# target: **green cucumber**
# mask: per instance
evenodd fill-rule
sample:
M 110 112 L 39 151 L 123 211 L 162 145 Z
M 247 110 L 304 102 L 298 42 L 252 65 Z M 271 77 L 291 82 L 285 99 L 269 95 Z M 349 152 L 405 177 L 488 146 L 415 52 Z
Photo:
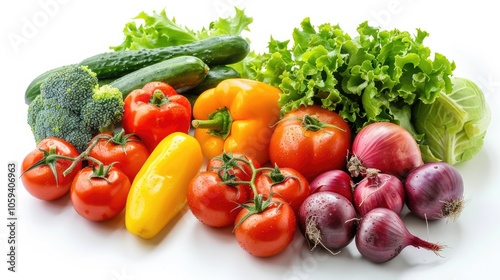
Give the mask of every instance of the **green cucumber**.
M 141 88 L 149 82 L 155 81 L 159 81 L 167 83 L 181 93 L 197 86 L 205 79 L 209 69 L 207 65 L 199 58 L 192 56 L 181 56 L 172 58 L 141 68 L 140 69 L 125 75 L 109 83 L 110 86 L 117 88 L 122 92 L 124 99 L 132 90 Z
M 232 35 L 222 35 L 220 36 L 212 37 L 188 44 L 154 49 L 130 50 L 102 53 L 85 59 L 78 64 L 87 66 L 96 73 L 99 80 L 106 79 L 118 79 L 127 74 L 153 64 L 172 58 L 180 56 L 194 56 L 199 58 L 204 61 L 206 65 L 222 65 L 235 63 L 243 59 L 248 53 L 250 49 L 247 41 L 243 37 Z M 25 92 L 25 101 L 28 105 L 40 92 L 40 85 L 49 75 L 63 68 L 65 66 L 53 69 L 41 74 L 32 81 Z
M 96 55 L 83 60 L 78 64 L 86 65 L 97 74 L 97 78 L 116 78 L 149 65 L 171 58 L 179 56 L 194 56 L 199 58 L 205 62 L 209 66 L 235 63 L 245 58 L 249 51 L 249 44 L 245 39 L 239 36 L 229 35 L 224 35 L 209 38 L 187 44 L 153 49 L 129 50 L 114 52 L 108 52 Z
M 210 68 L 205 78 L 199 85 L 192 89 L 187 92 L 187 94 L 192 95 L 198 95 L 206 90 L 211 88 L 215 88 L 220 82 L 226 79 L 235 78 L 240 78 L 241 76 L 239 72 L 229 66 L 223 65 L 218 65 Z

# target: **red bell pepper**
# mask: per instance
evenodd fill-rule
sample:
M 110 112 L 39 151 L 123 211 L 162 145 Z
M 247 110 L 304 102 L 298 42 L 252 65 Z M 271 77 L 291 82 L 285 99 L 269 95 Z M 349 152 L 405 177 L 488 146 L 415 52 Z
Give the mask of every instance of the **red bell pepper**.
M 122 121 L 122 125 L 126 133 L 134 133 L 144 142 L 150 153 L 151 153 L 161 140 L 173 132 L 181 132 L 188 133 L 190 128 L 191 116 L 191 105 L 189 101 L 185 96 L 178 94 L 173 87 L 163 82 L 150 82 L 141 89 L 134 90 L 124 99 L 124 113 Z

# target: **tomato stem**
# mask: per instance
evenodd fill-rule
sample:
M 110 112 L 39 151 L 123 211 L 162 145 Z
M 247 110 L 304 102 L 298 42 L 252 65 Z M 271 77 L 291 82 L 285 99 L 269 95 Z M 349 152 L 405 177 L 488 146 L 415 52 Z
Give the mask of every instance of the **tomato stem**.
M 296 117 L 289 117 L 280 119 L 280 120 L 273 125 L 274 126 L 278 125 L 281 122 L 288 120 L 292 120 L 301 121 L 302 126 L 307 130 L 313 131 L 317 131 L 323 128 L 335 128 L 343 132 L 346 132 L 346 130 L 338 126 L 331 124 L 330 124 L 323 122 L 317 117 L 313 115 L 305 114 L 302 118 Z
M 239 157 L 234 157 L 231 152 L 228 153 L 224 153 L 217 158 L 222 161 L 222 166 L 218 167 L 217 172 L 223 183 L 229 185 L 246 184 L 250 186 L 254 195 L 253 199 L 248 201 L 247 203 L 240 204 L 239 206 L 248 210 L 249 212 L 234 226 L 233 231 L 250 216 L 256 214 L 264 212 L 269 206 L 276 203 L 280 204 L 280 202 L 273 201 L 273 191 L 265 199 L 263 194 L 258 193 L 255 182 L 258 174 L 265 170 L 271 171 L 277 178 L 276 179 L 282 182 L 290 178 L 283 175 L 277 165 L 273 168 L 265 167 L 256 168 L 253 162 L 244 158 L 243 156 Z M 242 168 L 238 162 L 246 164 L 251 168 L 251 178 L 247 181 L 238 181 L 235 174 L 231 174 L 227 171 L 234 168 Z
M 75 159 L 74 158 L 61 155 L 58 155 L 57 152 L 56 147 L 49 147 L 49 150 L 39 149 L 44 155 L 43 158 L 36 162 L 25 170 L 21 175 L 22 176 L 27 172 L 37 167 L 45 165 L 48 165 L 55 178 L 56 185 L 58 188 L 58 178 L 56 168 L 56 162 L 59 160 L 69 160 L 73 161 L 73 165 L 75 163 Z
M 141 142 L 138 138 L 131 139 L 131 137 L 135 136 L 137 137 L 137 135 L 133 133 L 125 134 L 125 132 L 123 128 L 120 131 L 113 136 L 109 136 L 108 142 L 112 143 L 116 145 L 121 145 L 122 148 L 124 153 L 127 154 L 126 148 L 126 144 L 130 142 Z M 106 138 L 107 137 L 103 138 L 106 139 Z
M 95 137 L 91 142 L 87 149 L 82 152 L 81 154 L 74 158 L 73 157 L 73 162 L 63 173 L 64 177 L 65 176 L 72 172 L 79 162 L 86 159 L 96 162 L 94 161 L 97 160 L 90 157 L 89 156 L 90 151 L 97 145 L 100 140 L 105 139 L 109 139 L 109 136 L 102 135 L 102 136 Z
M 318 117 L 307 114 L 305 114 L 302 120 L 302 124 L 305 128 L 306 130 L 317 131 L 323 128 L 335 128 L 341 131 L 345 132 L 346 130 L 335 125 L 326 123 L 321 121 Z
M 269 174 L 267 175 L 271 180 L 273 184 L 278 184 L 284 182 L 286 178 L 287 177 L 283 175 L 277 164 L 275 164 L 275 166 Z
M 88 179 L 97 178 L 105 180 L 108 184 L 111 184 L 107 177 L 108 177 L 109 172 L 114 164 L 116 164 L 116 162 L 110 163 L 112 164 L 106 165 L 102 164 L 101 162 L 96 159 L 94 159 L 92 158 L 97 164 L 97 168 L 95 168 L 95 165 L 94 165 L 92 174 L 90 175 Z M 89 159 L 91 159 L 91 158 L 90 156 Z
M 273 168 L 268 167 L 264 167 L 256 168 L 252 161 L 247 160 L 242 157 L 234 157 L 231 152 L 227 153 L 224 153 L 217 158 L 222 162 L 222 165 L 218 168 L 217 172 L 221 180 L 224 184 L 228 185 L 232 185 L 245 184 L 250 186 L 255 198 L 259 195 L 256 187 L 255 182 L 257 175 L 263 171 L 270 171 L 270 173 L 266 175 L 270 178 L 272 182 L 272 186 L 282 183 L 289 179 L 296 179 L 300 184 L 300 180 L 294 176 L 285 176 L 277 165 Z M 229 172 L 230 169 L 237 168 L 243 170 L 241 166 L 238 162 L 241 162 L 248 165 L 251 170 L 251 177 L 249 181 L 238 181 L 235 174 Z

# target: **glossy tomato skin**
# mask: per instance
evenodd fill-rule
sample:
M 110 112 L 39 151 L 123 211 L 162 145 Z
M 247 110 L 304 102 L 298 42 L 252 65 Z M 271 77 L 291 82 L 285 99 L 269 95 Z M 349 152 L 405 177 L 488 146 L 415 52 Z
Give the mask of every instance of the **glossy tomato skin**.
M 35 149 L 25 156 L 22 163 L 21 170 L 21 179 L 26 190 L 33 196 L 39 199 L 50 201 L 60 198 L 69 192 L 73 179 L 82 167 L 82 163 L 78 162 L 74 169 L 68 175 L 64 176 L 63 172 L 70 167 L 73 161 L 64 159 L 57 159 L 55 163 L 55 168 L 58 182 L 48 164 L 44 164 L 26 172 L 27 169 L 40 160 L 44 158 L 44 154 L 40 149 L 49 151 L 51 147 L 55 148 L 56 154 L 59 155 L 74 158 L 80 154 L 73 145 L 63 139 L 54 137 L 49 137 L 40 141 Z
M 270 145 L 269 149 L 271 162 L 281 167 L 290 167 L 300 172 L 310 182 L 318 175 L 328 170 L 345 168 L 348 152 L 351 146 L 351 131 L 349 126 L 340 115 L 332 111 L 313 105 L 314 106 L 301 107 L 284 115 L 281 120 L 276 126 L 271 137 Z M 318 130 L 307 130 L 302 121 L 305 115 L 314 116 L 325 124 L 333 125 L 335 127 L 324 127 Z
M 278 254 L 285 250 L 292 241 L 295 235 L 297 220 L 292 208 L 282 200 L 273 198 L 274 203 L 267 208 L 263 212 L 256 214 L 250 216 L 235 228 L 234 233 L 239 245 L 245 250 L 251 254 L 258 257 L 270 257 Z M 250 211 L 244 207 L 238 214 L 235 221 L 235 226 Z
M 92 148 L 89 153 L 89 156 L 97 159 L 107 166 L 115 162 L 115 166 L 125 173 L 131 182 L 132 182 L 144 163 L 147 159 L 149 155 L 148 149 L 142 141 L 135 136 L 129 136 L 124 144 L 115 143 L 109 139 L 113 135 L 110 133 L 101 133 L 94 137 L 93 141 L 97 141 L 99 138 L 97 145 Z
M 295 213 L 297 214 L 301 204 L 310 195 L 311 191 L 310 184 L 304 176 L 294 169 L 285 167 L 279 169 L 281 173 L 285 178 L 281 183 L 274 183 L 270 176 L 272 170 L 265 170 L 259 173 L 255 181 L 257 192 L 263 194 L 266 198 L 272 191 L 274 196 L 282 199 L 291 206 Z
M 213 227 L 224 227 L 233 225 L 236 217 L 239 211 L 240 204 L 242 204 L 251 198 L 251 193 L 248 185 L 227 185 L 222 181 L 216 172 L 212 171 L 202 171 L 195 176 L 191 181 L 188 187 L 187 194 L 187 200 L 189 208 L 194 216 L 205 225 Z
M 250 155 L 246 155 L 238 153 L 232 153 L 227 157 L 223 154 L 219 156 L 211 158 L 208 162 L 206 168 L 207 171 L 211 170 L 216 171 L 226 164 L 227 167 L 227 161 L 231 159 L 228 158 L 232 158 L 232 162 L 238 165 L 236 165 L 227 170 L 241 181 L 249 181 L 252 176 L 252 170 L 249 164 L 244 161 L 250 161 L 256 169 L 261 167 L 260 163 L 257 160 L 254 156 Z M 242 159 L 242 161 L 236 159 Z
M 77 175 L 73 181 L 70 192 L 70 197 L 74 208 L 79 215 L 91 221 L 103 221 L 111 219 L 121 213 L 125 206 L 128 194 L 131 184 L 127 176 L 119 169 L 115 167 L 111 167 L 105 181 L 105 179 L 97 177 L 91 178 L 94 172 L 91 167 L 84 167 Z

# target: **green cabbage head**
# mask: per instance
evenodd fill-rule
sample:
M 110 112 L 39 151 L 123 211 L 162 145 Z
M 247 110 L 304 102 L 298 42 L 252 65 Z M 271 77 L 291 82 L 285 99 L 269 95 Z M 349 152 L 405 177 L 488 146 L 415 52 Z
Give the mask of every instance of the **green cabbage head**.
M 425 104 L 421 102 L 416 103 L 413 107 L 412 121 L 417 133 L 423 134 L 423 140 L 421 143 L 422 156 L 425 162 L 443 161 L 453 165 L 462 162 L 469 160 L 475 156 L 481 149 L 484 143 L 484 138 L 491 119 L 491 113 L 481 90 L 475 83 L 468 79 L 453 76 L 452 80 L 453 86 L 453 90 L 449 93 L 441 91 L 435 101 L 430 104 Z

